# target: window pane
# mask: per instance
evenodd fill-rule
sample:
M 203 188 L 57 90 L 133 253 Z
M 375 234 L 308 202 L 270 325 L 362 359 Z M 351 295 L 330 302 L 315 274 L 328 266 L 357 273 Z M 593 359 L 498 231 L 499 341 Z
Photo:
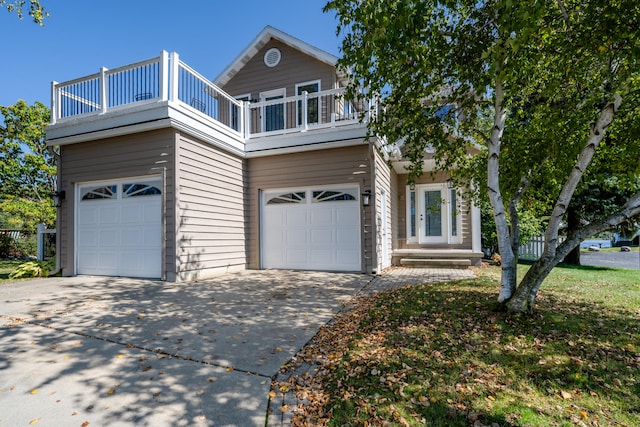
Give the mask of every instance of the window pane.
M 267 204 L 288 204 L 305 203 L 306 196 L 306 192 L 296 192 L 292 193 L 287 193 L 278 195 L 270 198 L 267 202 Z
M 123 184 L 123 197 L 133 197 L 155 195 L 161 195 L 161 190 L 154 186 L 147 184 Z
M 434 191 L 424 191 L 425 227 L 425 236 L 429 237 L 442 236 L 441 200 L 441 193 L 439 189 Z
M 415 213 L 416 206 L 415 195 L 415 191 L 411 191 L 410 194 L 410 237 L 415 237 L 416 235 L 416 211 Z
M 313 202 L 315 203 L 319 202 L 336 201 L 351 201 L 357 199 L 353 195 L 341 191 L 326 190 L 322 191 L 313 191 Z
M 451 212 L 451 235 L 453 236 L 457 236 L 457 205 L 456 192 L 455 188 L 450 190 Z
M 82 190 L 82 195 L 81 199 L 84 200 L 112 199 L 116 198 L 117 187 L 114 185 L 110 186 L 105 186 L 93 188 L 87 188 Z
M 307 123 L 318 123 L 318 105 L 319 105 L 317 96 L 307 100 Z M 297 95 L 302 95 L 302 92 L 305 91 L 310 94 L 311 93 L 315 93 L 319 91 L 319 83 L 313 83 L 311 84 L 303 85 L 297 87 Z M 298 101 L 298 125 L 302 125 L 302 101 Z

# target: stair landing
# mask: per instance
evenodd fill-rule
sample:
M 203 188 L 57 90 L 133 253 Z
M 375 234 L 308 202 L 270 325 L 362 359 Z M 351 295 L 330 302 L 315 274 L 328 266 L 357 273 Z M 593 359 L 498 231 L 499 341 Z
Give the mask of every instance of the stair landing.
M 476 266 L 481 264 L 483 254 L 480 252 L 474 252 L 470 250 L 450 249 L 395 249 L 392 255 L 392 265 L 419 268 L 452 268 L 465 269 L 471 266 Z

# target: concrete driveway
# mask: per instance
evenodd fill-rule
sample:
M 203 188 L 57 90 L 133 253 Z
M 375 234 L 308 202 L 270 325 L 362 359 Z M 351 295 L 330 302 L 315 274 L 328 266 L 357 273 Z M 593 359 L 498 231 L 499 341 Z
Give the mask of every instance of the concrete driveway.
M 34 424 L 41 426 L 239 426 L 264 425 L 271 379 L 282 365 L 290 359 L 343 304 L 371 281 L 371 275 L 278 271 L 250 271 L 230 274 L 202 282 L 180 284 L 143 280 L 97 277 L 53 278 L 6 285 L 0 288 L 0 426 L 16 426 Z

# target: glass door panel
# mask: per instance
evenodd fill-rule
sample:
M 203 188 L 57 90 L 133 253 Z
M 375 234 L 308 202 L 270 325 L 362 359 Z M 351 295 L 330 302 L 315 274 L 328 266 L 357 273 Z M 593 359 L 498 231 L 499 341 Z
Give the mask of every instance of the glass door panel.
M 441 190 L 433 190 L 431 191 L 424 191 L 424 237 L 435 237 L 442 236 L 442 215 Z

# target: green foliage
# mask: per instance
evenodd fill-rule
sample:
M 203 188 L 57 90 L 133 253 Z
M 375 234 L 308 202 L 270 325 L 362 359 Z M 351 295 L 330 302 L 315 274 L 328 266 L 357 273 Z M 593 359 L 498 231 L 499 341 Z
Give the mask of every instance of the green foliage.
M 330 0 L 324 11 L 335 11 L 339 21 L 338 32 L 344 34 L 340 67 L 351 77 L 348 97 L 379 97 L 382 111 L 369 124 L 369 134 L 385 136 L 390 143 L 401 143 L 403 156 L 410 161 L 409 182 L 421 174 L 426 147 L 434 149 L 437 169 L 452 171 L 456 182 L 480 190 L 480 197 L 490 198 L 498 241 L 508 273 L 503 278 L 500 300 L 505 301 L 514 293 L 515 256 L 507 256 L 530 221 L 529 214 L 547 219 L 548 251 L 528 278 L 524 292 L 535 292 L 558 259 L 557 234 L 573 194 L 589 196 L 593 201 L 578 209 L 591 210 L 592 214 L 583 216 L 572 237 L 583 231 L 596 233 L 625 220 L 622 215 L 609 221 L 610 214 L 621 212 L 627 202 L 632 202 L 625 216 L 633 221 L 640 215 L 640 40 L 636 37 L 640 13 L 638 0 L 546 0 L 533 2 L 456 0 L 450 2 L 389 0 Z M 595 198 L 589 189 L 590 183 L 603 190 Z M 607 209 L 589 209 L 606 200 Z M 563 251 L 576 239 L 566 239 Z M 601 119 L 603 131 L 593 125 Z M 588 174 L 578 187 L 585 170 Z M 518 301 L 531 301 L 530 295 Z
M 52 261 L 29 261 L 22 264 L 15 269 L 9 276 L 10 279 L 19 279 L 37 277 L 48 277 L 49 272 L 54 267 Z
M 41 103 L 37 102 L 30 106 L 25 101 L 21 100 L 9 107 L 0 106 L 0 111 L 4 124 L 0 129 L 0 209 L 10 221 L 12 228 L 20 228 L 34 233 L 38 223 L 44 223 L 52 227 L 55 223 L 55 209 L 50 198 L 50 193 L 56 190 L 56 155 L 47 148 L 45 141 L 45 126 L 49 124 L 50 114 L 49 109 Z
M 44 26 L 44 19 L 49 17 L 49 13 L 45 11 L 39 0 L 29 0 L 29 9 L 27 13 L 33 20 L 33 22 L 39 24 L 40 26 Z M 7 2 L 7 0 L 0 0 L 0 7 L 5 6 L 9 13 L 15 12 L 20 20 L 24 15 L 24 8 L 26 1 L 24 0 L 15 0 L 12 2 Z
M 22 234 L 19 238 L 15 238 L 7 233 L 0 233 L 0 258 L 13 257 L 22 258 L 30 256 L 35 256 L 37 249 L 37 238 L 35 234 L 28 235 Z

